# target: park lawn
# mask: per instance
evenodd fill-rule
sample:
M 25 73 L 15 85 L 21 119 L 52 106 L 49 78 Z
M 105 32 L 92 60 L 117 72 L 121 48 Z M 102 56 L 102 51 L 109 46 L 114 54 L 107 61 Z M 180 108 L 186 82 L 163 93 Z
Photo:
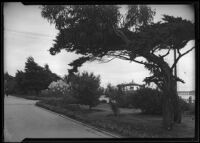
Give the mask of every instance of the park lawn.
M 120 115 L 117 117 L 113 116 L 113 115 L 109 108 L 109 105 L 103 104 L 105 105 L 100 105 L 96 107 L 91 110 L 84 106 L 60 106 L 63 104 L 59 104 L 60 100 L 53 101 L 51 100 L 44 100 L 37 102 L 36 105 L 53 111 L 67 116 L 82 122 L 96 127 L 113 133 L 122 136 L 120 137 L 141 138 L 190 138 L 194 137 L 195 123 L 191 116 L 183 116 L 183 119 L 182 124 L 176 124 L 174 125 L 174 129 L 171 131 L 167 131 L 162 128 L 162 117 L 158 116 L 149 115 L 145 115 L 137 112 L 130 113 L 132 112 L 126 112 L 126 109 L 120 109 Z

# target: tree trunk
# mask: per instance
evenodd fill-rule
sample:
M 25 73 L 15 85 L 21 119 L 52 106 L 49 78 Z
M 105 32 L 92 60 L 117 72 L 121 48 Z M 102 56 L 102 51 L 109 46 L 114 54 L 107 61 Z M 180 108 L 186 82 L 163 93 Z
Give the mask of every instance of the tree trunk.
M 179 97 L 177 92 L 176 81 L 175 80 L 171 80 L 170 85 L 171 86 L 170 89 L 173 100 L 173 104 L 174 112 L 173 110 L 174 114 L 174 122 L 177 123 L 181 123 L 181 117 L 182 119 L 181 115 L 182 117 L 181 113 L 180 102 Z
M 181 110 L 180 106 L 179 99 L 175 86 L 174 86 L 176 81 L 172 79 L 171 79 L 167 85 L 166 83 L 166 87 L 164 91 L 162 92 L 164 92 L 163 99 L 163 124 L 165 128 L 165 129 L 170 130 L 173 128 L 173 123 L 181 123 Z
M 169 91 L 164 91 L 163 100 L 163 124 L 164 128 L 168 130 L 172 130 L 173 126 L 174 115 L 173 108 L 172 96 L 171 96 Z
M 181 123 L 182 119 L 182 113 L 180 105 L 180 102 L 177 92 L 175 92 L 174 99 L 175 100 L 174 103 L 174 122 L 177 123 Z
M 160 58 L 155 55 L 144 53 L 141 55 L 147 59 L 147 60 L 157 64 L 161 69 L 161 73 L 160 73 L 162 76 L 163 86 L 161 87 L 164 94 L 163 97 L 163 124 L 164 128 L 168 130 L 172 130 L 174 121 L 175 122 L 178 123 L 181 123 L 181 113 L 179 101 L 177 91 L 176 85 L 176 81 L 177 80 L 173 79 L 173 73 L 169 66 L 163 59 L 164 58 Z

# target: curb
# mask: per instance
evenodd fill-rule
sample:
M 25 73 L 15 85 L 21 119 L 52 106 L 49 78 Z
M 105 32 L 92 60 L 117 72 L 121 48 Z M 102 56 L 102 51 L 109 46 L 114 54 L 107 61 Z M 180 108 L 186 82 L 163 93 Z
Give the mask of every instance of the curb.
M 46 110 L 46 111 L 57 115 L 61 117 L 72 121 L 78 123 L 76 124 L 80 124 L 87 127 L 100 132 L 106 134 L 115 138 L 122 138 L 118 135 L 116 135 L 109 132 L 103 130 L 90 125 L 84 123 L 71 118 L 65 115 L 60 114 L 50 110 L 44 108 L 36 105 L 35 106 L 40 108 L 41 109 Z

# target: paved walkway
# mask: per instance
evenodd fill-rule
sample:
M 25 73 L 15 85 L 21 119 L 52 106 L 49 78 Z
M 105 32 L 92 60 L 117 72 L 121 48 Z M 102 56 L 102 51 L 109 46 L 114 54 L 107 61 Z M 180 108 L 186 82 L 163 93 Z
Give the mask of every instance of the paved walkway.
M 113 138 L 110 135 L 90 128 L 78 123 L 71 120 L 66 119 L 62 117 L 57 114 L 52 113 L 42 109 L 34 105 L 36 101 L 19 98 L 11 96 L 7 96 L 9 97 L 5 97 L 4 104 L 4 135 L 5 141 L 18 142 L 22 141 L 25 138 Z

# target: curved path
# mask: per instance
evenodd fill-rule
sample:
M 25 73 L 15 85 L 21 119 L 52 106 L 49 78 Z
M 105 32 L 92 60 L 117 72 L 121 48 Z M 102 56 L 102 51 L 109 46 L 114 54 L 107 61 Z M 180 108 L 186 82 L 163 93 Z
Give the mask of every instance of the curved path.
M 112 136 L 103 132 L 100 132 L 94 129 L 88 127 L 81 124 L 60 116 L 58 115 L 60 114 L 55 114 L 42 109 L 34 105 L 36 101 L 23 99 L 18 97 L 8 96 L 9 97 L 5 97 L 4 104 L 4 135 L 5 141 L 18 142 L 22 141 L 25 138 L 113 138 Z

